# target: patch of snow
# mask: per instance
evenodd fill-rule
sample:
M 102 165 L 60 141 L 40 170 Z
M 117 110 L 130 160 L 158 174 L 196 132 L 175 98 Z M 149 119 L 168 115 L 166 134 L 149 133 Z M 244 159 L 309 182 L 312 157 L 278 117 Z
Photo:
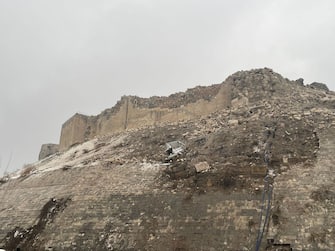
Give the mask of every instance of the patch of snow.
M 162 164 L 157 163 L 153 164 L 154 163 L 141 163 L 140 165 L 140 169 L 144 171 L 158 171 L 160 169 L 161 165 Z
M 35 176 L 47 172 L 56 170 L 61 169 L 65 167 L 72 168 L 76 168 L 83 167 L 88 164 L 84 163 L 87 162 L 91 166 L 96 166 L 100 164 L 101 160 L 96 158 L 97 155 L 104 155 L 104 153 L 112 153 L 111 149 L 117 147 L 123 143 L 127 135 L 118 135 L 120 136 L 111 137 L 110 141 L 106 143 L 102 142 L 102 146 L 99 146 L 99 139 L 97 138 L 90 140 L 72 147 L 64 152 L 54 154 L 44 159 L 31 164 L 34 170 L 31 174 Z M 16 179 L 21 177 L 21 170 L 18 170 L 9 175 L 9 179 Z
M 122 135 L 118 137 L 113 137 L 110 141 L 110 142 L 109 146 L 112 147 L 116 147 L 122 144 L 124 141 L 126 137 L 125 135 Z

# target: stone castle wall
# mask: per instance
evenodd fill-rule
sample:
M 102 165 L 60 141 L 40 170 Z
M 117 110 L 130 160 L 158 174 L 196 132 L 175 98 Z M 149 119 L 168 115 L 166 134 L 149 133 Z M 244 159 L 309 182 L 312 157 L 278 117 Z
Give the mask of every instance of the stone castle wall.
M 59 147 L 61 151 L 67 149 L 74 144 L 83 142 L 93 137 L 91 136 L 94 135 L 96 131 L 96 117 L 92 116 L 91 117 L 80 114 L 77 113 L 67 121 L 64 123 L 62 127 Z
M 63 125 L 60 140 L 60 150 L 64 151 L 74 144 L 83 142 L 96 136 L 104 135 L 131 129 L 155 125 L 166 122 L 174 122 L 195 119 L 201 116 L 228 108 L 246 108 L 258 105 L 264 105 L 264 101 L 273 105 L 286 103 L 287 106 L 291 106 L 293 100 L 306 101 L 307 96 L 310 99 L 310 95 L 304 95 L 312 90 L 303 85 L 300 81 L 291 81 L 274 72 L 271 69 L 265 68 L 248 71 L 240 71 L 228 77 L 223 83 L 206 87 L 196 87 L 183 92 L 173 94 L 167 97 L 160 97 L 142 98 L 134 96 L 125 96 L 112 108 L 108 109 L 96 116 L 88 116 L 77 114 L 72 117 Z M 308 99 L 308 104 L 312 105 L 313 101 Z
M 41 160 L 45 158 L 58 152 L 59 150 L 59 145 L 57 144 L 43 144 L 41 147 L 40 153 L 39 156 L 39 160 Z
M 335 195 L 334 170 L 335 130 L 334 95 L 322 90 L 315 90 L 285 79 L 269 70 L 265 69 L 246 73 L 240 72 L 228 78 L 217 92 L 210 91 L 210 95 L 185 98 L 186 102 L 174 103 L 172 98 L 150 98 L 124 97 L 112 108 L 97 116 L 87 117 L 77 113 L 63 125 L 61 143 L 63 149 L 96 136 L 160 123 L 191 119 L 204 114 L 204 118 L 181 123 L 169 124 L 92 140 L 23 170 L 17 178 L 0 180 L 0 247 L 13 251 L 17 248 L 40 250 L 230 250 L 254 250 L 261 219 L 263 182 L 264 168 L 264 137 L 271 146 L 271 166 L 276 174 L 273 185 L 273 195 L 269 212 L 269 225 L 264 233 L 261 250 L 289 250 L 287 244 L 295 250 L 335 250 Z M 162 162 L 164 158 L 164 142 L 181 138 L 187 147 L 185 153 L 167 168 Z M 205 161 L 210 166 L 209 170 L 197 173 L 192 166 Z M 274 240 L 272 247 L 265 248 L 266 242 Z M 269 129 L 273 130 L 271 142 L 267 137 Z M 232 109 L 209 114 L 228 106 Z M 177 94 L 178 98 L 187 94 Z
M 155 125 L 160 123 L 194 119 L 201 116 L 226 108 L 231 105 L 231 100 L 230 85 L 221 84 L 208 87 L 200 87 L 192 89 L 183 93 L 175 94 L 168 97 L 154 97 L 146 99 L 130 96 L 125 96 L 118 102 L 116 106 L 103 112 L 97 116 L 88 116 L 76 114 L 63 124 L 60 139 L 60 150 L 63 151 L 77 143 L 81 143 L 96 136 L 105 135 L 126 130 Z
M 238 192 L 233 193 L 223 192 L 209 192 L 205 194 L 195 194 L 191 197 L 183 192 L 157 189 L 156 179 L 159 169 L 150 167 L 144 170 L 135 165 L 122 165 L 108 169 L 101 167 L 96 168 L 88 167 L 64 171 L 60 170 L 33 176 L 23 181 L 12 181 L 4 185 L 0 191 L 0 195 L 5 202 L 0 211 L 0 240 L 4 238 L 8 232 L 18 227 L 28 229 L 34 225 L 39 218 L 43 207 L 53 198 L 58 202 L 63 198 L 70 198 L 66 208 L 57 214 L 51 223 L 46 225 L 39 235 L 39 246 L 35 250 L 104 250 L 241 250 L 254 246 L 256 234 L 261 195 Z M 20 244 L 23 251 L 26 244 Z M 0 247 L 5 244 L 0 242 Z

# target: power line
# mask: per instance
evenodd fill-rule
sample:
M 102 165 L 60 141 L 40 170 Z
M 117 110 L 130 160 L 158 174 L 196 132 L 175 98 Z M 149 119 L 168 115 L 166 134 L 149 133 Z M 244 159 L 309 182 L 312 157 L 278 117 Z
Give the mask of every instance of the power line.
M 271 149 L 272 145 L 271 139 L 275 139 L 275 133 L 276 129 L 272 129 L 266 126 L 264 148 L 264 161 L 266 164 L 267 170 L 267 174 L 265 178 L 264 179 L 264 188 L 261 203 L 262 203 L 260 215 L 259 229 L 256 241 L 256 246 L 254 250 L 259 251 L 264 233 L 269 221 L 270 212 L 271 208 L 271 204 L 273 189 L 273 183 L 274 171 L 270 166 L 272 155 Z M 266 202 L 266 209 L 264 221 L 263 220 L 263 216 L 265 204 Z M 267 198 L 265 198 L 266 196 L 265 195 L 267 194 Z

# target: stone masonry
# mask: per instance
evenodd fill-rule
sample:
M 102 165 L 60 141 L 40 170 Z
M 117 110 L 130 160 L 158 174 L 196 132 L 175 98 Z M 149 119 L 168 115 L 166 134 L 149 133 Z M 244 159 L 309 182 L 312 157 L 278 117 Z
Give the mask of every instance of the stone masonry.
M 229 250 L 254 250 L 259 229 L 264 177 L 267 173 L 267 166 L 264 161 L 266 149 L 271 149 L 269 165 L 275 173 L 269 219 L 261 244 L 261 250 L 315 250 L 330 251 L 335 250 L 335 182 L 334 178 L 335 110 L 335 94 L 325 88 L 316 88 L 303 85 L 303 81 L 291 81 L 266 68 L 239 72 L 228 77 L 222 84 L 209 87 L 199 87 L 168 97 L 156 97 L 145 99 L 134 97 L 124 97 L 112 108 L 96 116 L 75 115 L 63 125 L 61 140 L 61 151 L 0 179 L 0 248 L 7 250 L 119 250 Z M 167 159 L 165 143 L 180 140 L 185 146 L 182 152 L 171 160 Z M 272 137 L 266 137 L 270 129 Z
M 45 158 L 58 152 L 59 152 L 59 145 L 57 144 L 43 144 L 41 147 L 41 148 L 40 152 L 39 157 L 38 159 L 40 160 Z
M 208 87 L 200 87 L 188 90 L 184 93 L 175 94 L 168 97 L 154 97 L 147 99 L 140 98 L 135 96 L 125 96 L 119 101 L 115 107 L 106 110 L 97 116 L 88 116 L 76 114 L 63 124 L 60 139 L 60 150 L 63 151 L 67 149 L 72 145 L 77 143 L 81 143 L 96 136 L 99 136 L 135 128 L 155 125 L 160 123 L 194 119 L 218 110 L 223 109 L 230 105 L 229 90 L 229 86 L 223 86 L 215 85 Z

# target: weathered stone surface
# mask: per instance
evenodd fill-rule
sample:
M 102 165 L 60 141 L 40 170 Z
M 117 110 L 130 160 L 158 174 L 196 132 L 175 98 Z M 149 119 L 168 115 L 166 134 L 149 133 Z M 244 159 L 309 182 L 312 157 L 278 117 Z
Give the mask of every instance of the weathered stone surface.
M 205 161 L 204 162 L 200 162 L 196 164 L 195 163 L 195 168 L 197 172 L 201 172 L 208 171 L 210 168 L 209 164 Z
M 58 152 L 59 150 L 59 145 L 57 144 L 43 144 L 41 147 L 40 153 L 39 154 L 39 158 L 37 159 L 41 160 L 49 156 Z
M 119 102 L 112 108 L 108 109 L 96 116 L 88 116 L 76 114 L 63 124 L 61 133 L 60 144 L 60 150 L 64 151 L 74 144 L 83 142 L 94 137 L 122 131 L 132 129 L 148 126 L 152 126 L 168 122 L 172 122 L 185 121 L 199 118 L 202 116 L 225 109 L 228 107 L 234 110 L 251 108 L 260 106 L 269 105 L 279 106 L 285 104 L 290 108 L 292 104 L 311 106 L 318 102 L 319 96 L 308 88 L 301 84 L 301 80 L 291 81 L 274 72 L 271 69 L 265 68 L 248 71 L 240 71 L 230 76 L 221 84 L 204 87 L 198 87 L 166 97 L 160 97 L 142 98 L 134 96 L 123 96 Z M 318 89 L 324 89 L 321 85 L 317 84 Z
M 264 233 L 260 250 L 290 250 L 335 250 L 334 164 L 335 127 L 334 93 L 310 88 L 284 78 L 269 68 L 238 72 L 228 77 L 223 84 L 209 88 L 196 88 L 187 94 L 180 93 L 175 96 L 135 100 L 134 97 L 125 97 L 114 107 L 95 117 L 76 115 L 66 123 L 64 131 L 65 146 L 73 146 L 67 150 L 31 165 L 33 171 L 23 175 L 19 172 L 10 175 L 0 183 L 0 247 L 19 248 L 23 250 L 229 250 L 254 250 L 260 224 L 260 214 L 264 189 L 270 188 L 263 183 L 264 176 L 269 173 L 274 176 L 273 191 L 269 216 L 270 222 Z M 170 160 L 166 160 L 165 143 L 178 140 L 186 144 L 183 153 Z
M 278 238 L 284 243 L 289 243 L 293 244 L 294 250 L 334 250 L 335 246 L 335 195 L 334 168 L 335 158 L 333 153 L 335 149 L 335 128 L 331 128 L 319 133 L 320 141 L 320 147 L 317 160 L 315 164 L 295 165 L 276 177 L 274 187 L 274 208 L 272 216 L 277 220 L 271 222 L 269 236 L 273 236 Z
M 76 114 L 63 124 L 60 139 L 60 150 L 63 151 L 67 149 L 71 146 L 77 143 L 81 143 L 96 136 L 109 134 L 126 130 L 155 125 L 162 123 L 185 120 L 191 120 L 218 110 L 223 109 L 230 105 L 230 93 L 225 93 L 230 87 L 218 85 L 207 87 L 200 87 L 189 90 L 184 93 L 175 94 L 168 97 L 154 97 L 147 99 L 131 96 L 125 96 L 117 103 L 116 108 L 109 109 L 96 116 L 88 116 Z
M 310 84 L 310 88 L 311 86 L 312 88 L 326 91 L 329 91 L 329 89 L 326 84 L 321 83 L 317 82 L 314 82 Z
M 228 123 L 229 125 L 233 126 L 237 126 L 239 123 L 240 122 L 236 119 L 231 119 L 233 120 L 229 120 Z
M 304 79 L 302 78 L 300 78 L 296 80 L 297 83 L 303 86 L 304 84 Z

